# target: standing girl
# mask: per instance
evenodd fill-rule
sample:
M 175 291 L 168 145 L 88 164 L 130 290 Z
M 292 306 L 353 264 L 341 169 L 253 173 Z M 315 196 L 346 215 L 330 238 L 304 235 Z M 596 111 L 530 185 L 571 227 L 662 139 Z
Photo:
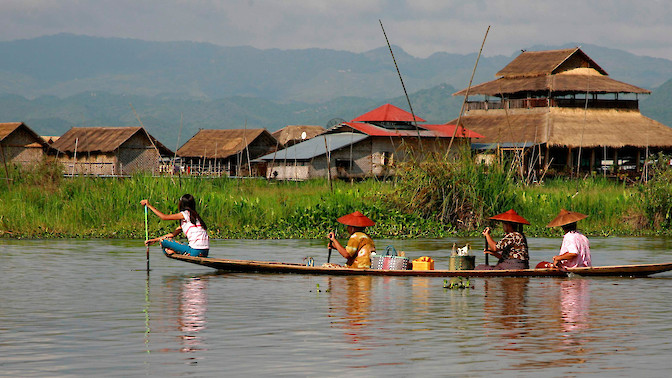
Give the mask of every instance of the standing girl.
M 146 241 L 146 245 L 151 245 L 159 240 L 165 254 L 169 255 L 176 253 L 201 257 L 207 257 L 209 252 L 209 238 L 207 232 L 207 227 L 205 223 L 197 212 L 194 197 L 189 194 L 185 194 L 180 199 L 178 203 L 179 213 L 166 215 L 150 205 L 147 199 L 142 200 L 141 204 L 148 207 L 153 212 L 162 220 L 179 220 L 180 224 L 174 231 L 158 238 L 150 239 Z M 188 245 L 182 244 L 173 240 L 182 231 L 188 240 Z

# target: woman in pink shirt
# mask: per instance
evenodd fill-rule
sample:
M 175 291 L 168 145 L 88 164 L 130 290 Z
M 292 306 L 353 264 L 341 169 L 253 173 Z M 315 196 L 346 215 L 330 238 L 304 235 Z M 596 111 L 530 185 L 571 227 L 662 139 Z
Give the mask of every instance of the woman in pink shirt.
M 568 268 L 581 267 L 588 267 L 592 266 L 589 242 L 586 236 L 577 231 L 577 222 L 588 217 L 586 215 L 561 209 L 560 214 L 547 225 L 547 227 L 561 227 L 565 233 L 559 255 L 553 256 L 553 266 Z

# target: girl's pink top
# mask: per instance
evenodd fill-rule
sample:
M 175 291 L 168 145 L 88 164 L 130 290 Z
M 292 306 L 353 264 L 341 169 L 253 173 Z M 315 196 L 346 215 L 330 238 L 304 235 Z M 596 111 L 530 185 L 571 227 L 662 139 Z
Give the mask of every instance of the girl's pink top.
M 560 255 L 567 253 L 572 253 L 578 255 L 570 260 L 563 260 L 563 266 L 567 268 L 580 267 L 592 267 L 589 243 L 587 237 L 577 231 L 570 231 L 564 235 L 563 241 L 560 252 Z

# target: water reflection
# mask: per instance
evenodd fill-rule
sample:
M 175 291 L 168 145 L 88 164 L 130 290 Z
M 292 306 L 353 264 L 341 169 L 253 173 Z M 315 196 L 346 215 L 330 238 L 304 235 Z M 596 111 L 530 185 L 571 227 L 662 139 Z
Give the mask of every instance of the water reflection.
M 369 325 L 371 310 L 371 297 L 372 281 L 374 277 L 366 276 L 353 276 L 349 277 L 329 277 L 328 281 L 330 308 L 330 316 L 338 319 L 332 322 L 332 327 L 337 327 L 342 328 L 347 341 L 352 345 L 352 350 L 361 350 L 365 348 L 359 344 L 372 338 L 367 330 Z
M 530 289 L 530 278 L 506 278 L 504 279 L 489 279 L 484 281 L 485 300 L 483 304 L 484 323 L 490 330 L 485 334 L 499 339 L 497 355 L 511 356 L 512 351 L 529 357 L 512 364 L 513 369 L 530 369 L 571 366 L 584 363 L 589 349 L 586 345 L 600 341 L 593 336 L 589 336 L 591 331 L 590 312 L 590 279 L 551 279 Z M 558 353 L 564 357 L 557 359 Z
M 168 312 L 176 312 L 175 317 L 180 344 L 178 350 L 183 353 L 191 353 L 206 350 L 204 337 L 200 335 L 207 327 L 207 320 L 206 315 L 208 304 L 208 286 L 210 274 L 192 277 L 177 277 L 169 278 L 166 282 L 166 287 L 171 294 L 171 299 L 168 303 L 174 303 L 176 298 L 177 302 Z M 175 283 L 178 283 L 177 292 L 175 292 Z M 196 357 L 191 357 L 188 359 L 196 359 Z
M 520 332 L 514 330 L 526 327 L 525 307 L 527 298 L 527 289 L 529 282 L 529 278 L 522 277 L 520 278 L 510 278 L 484 281 L 484 289 L 486 299 L 484 305 L 484 314 L 486 322 L 494 322 L 496 327 L 512 331 L 511 336 L 516 338 Z
M 202 349 L 203 343 L 202 337 L 199 336 L 199 332 L 203 331 L 206 327 L 206 313 L 208 301 L 207 290 L 209 276 L 188 278 L 182 283 L 179 297 L 178 316 L 178 321 L 182 342 L 181 352 L 194 352 Z
M 572 334 L 588 327 L 589 321 L 589 317 L 588 310 L 590 302 L 589 284 L 589 280 L 585 279 L 575 279 L 571 280 L 564 280 L 560 282 L 560 295 L 562 327 L 566 337 Z

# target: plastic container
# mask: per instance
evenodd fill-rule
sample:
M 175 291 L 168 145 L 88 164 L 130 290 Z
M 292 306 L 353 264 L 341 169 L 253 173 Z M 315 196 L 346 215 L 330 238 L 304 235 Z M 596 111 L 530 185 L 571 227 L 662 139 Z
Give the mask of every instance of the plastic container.
M 421 257 L 421 258 L 413 260 L 412 263 L 412 270 L 434 270 L 434 260 L 428 257 Z

